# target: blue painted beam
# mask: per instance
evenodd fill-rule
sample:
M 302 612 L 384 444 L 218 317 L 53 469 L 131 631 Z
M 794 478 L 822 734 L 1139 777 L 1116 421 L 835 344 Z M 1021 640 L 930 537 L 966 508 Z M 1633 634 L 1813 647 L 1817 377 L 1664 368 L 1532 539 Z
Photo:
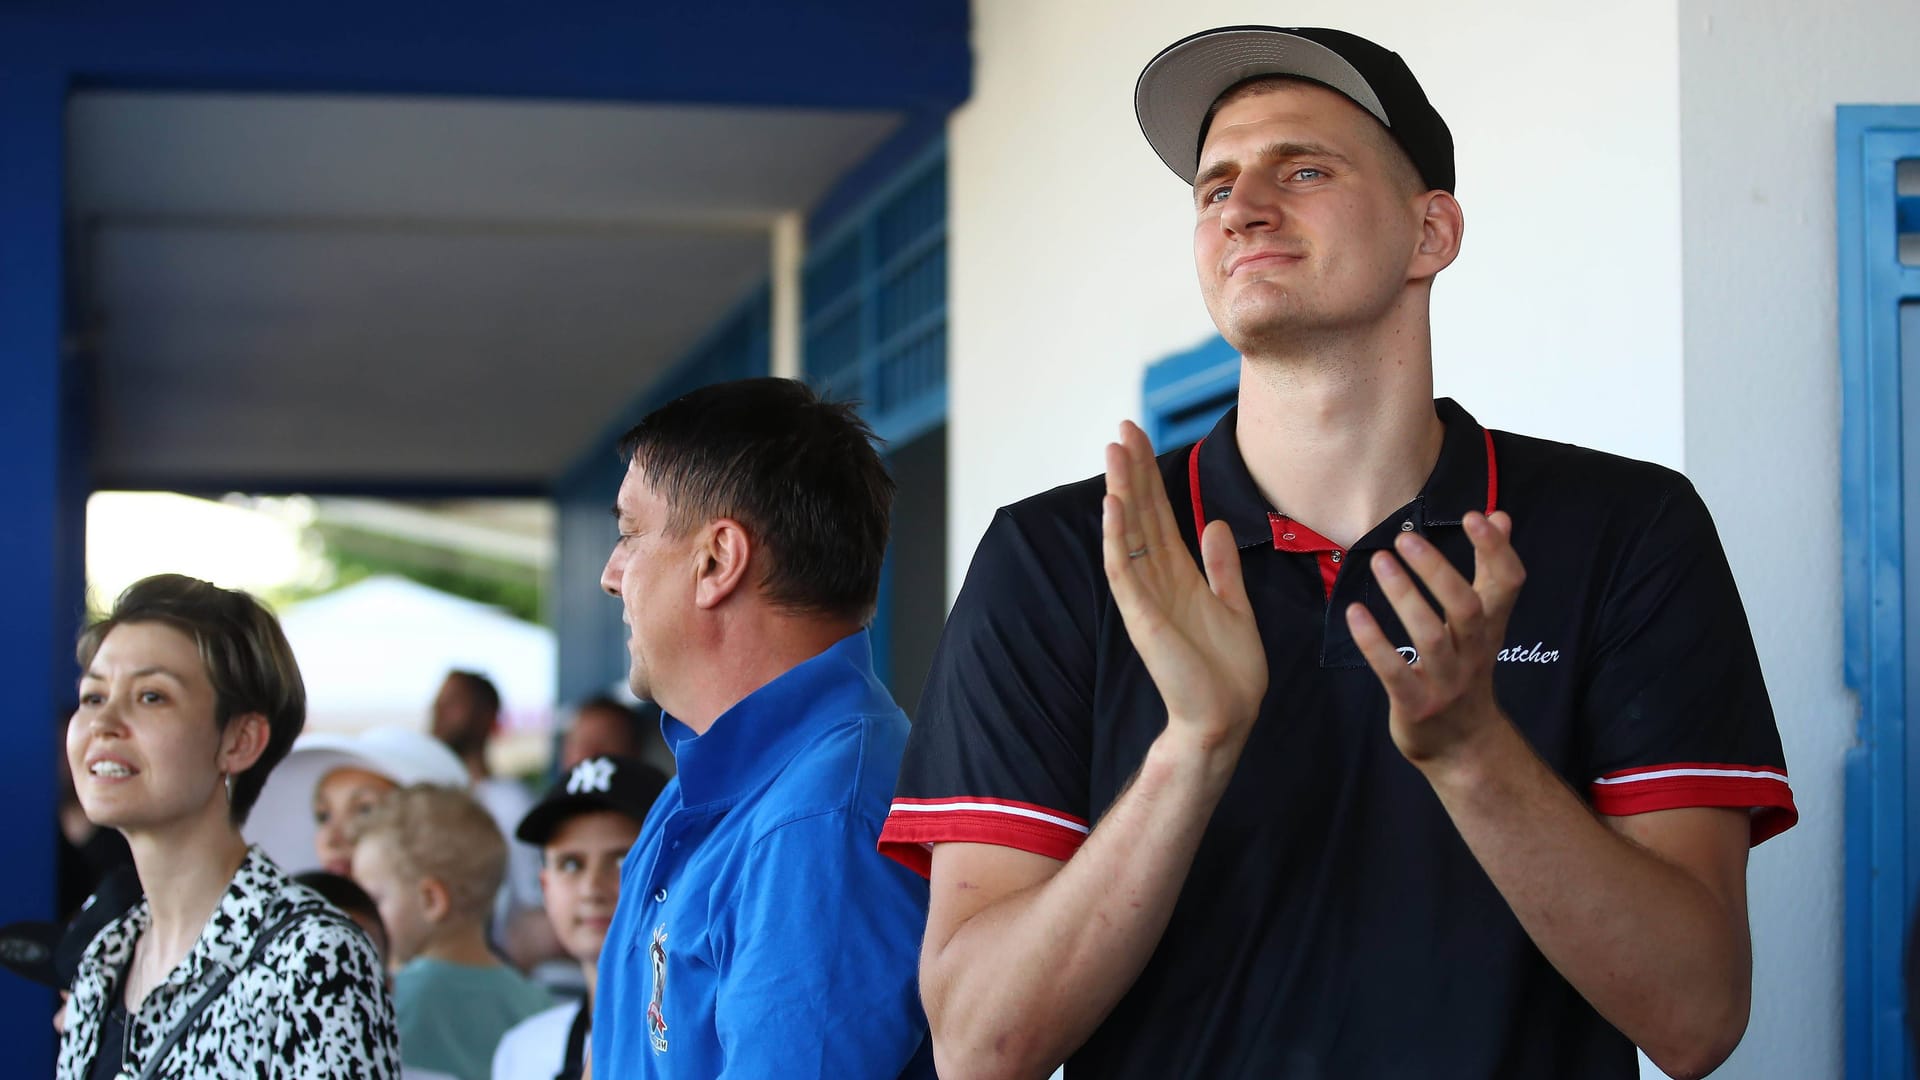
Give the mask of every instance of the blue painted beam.
M 970 76 L 967 3 L 961 0 L 795 2 L 791 0 L 732 0 L 724 5 L 683 2 L 612 3 L 563 0 L 537 5 L 498 0 L 433 5 L 347 0 L 325 5 L 249 3 L 227 0 L 184 5 L 153 5 L 131 0 L 97 0 L 93 3 L 10 5 L 0 31 L 37 37 L 81 87 L 461 95 L 814 107 L 948 110 L 965 98 Z
M 54 916 L 55 767 L 62 745 L 61 705 L 73 701 L 71 649 L 83 591 L 76 587 L 84 501 L 76 508 L 74 476 L 65 450 L 69 407 L 61 363 L 62 299 L 60 208 L 62 200 L 62 82 L 57 72 L 14 47 L 0 43 L 0 462 L 0 567 L 7 568 L 7 602 L 0 605 L 0 684 L 8 688 L 4 719 L 0 719 L 0 789 L 8 826 L 0 832 L 0 866 L 6 866 L 7 884 L 0 892 L 0 923 Z M 49 1023 L 55 1003 L 51 992 L 10 975 L 0 975 L 0 1043 L 8 1046 L 5 1073 L 21 1076 L 52 1075 L 54 1040 Z

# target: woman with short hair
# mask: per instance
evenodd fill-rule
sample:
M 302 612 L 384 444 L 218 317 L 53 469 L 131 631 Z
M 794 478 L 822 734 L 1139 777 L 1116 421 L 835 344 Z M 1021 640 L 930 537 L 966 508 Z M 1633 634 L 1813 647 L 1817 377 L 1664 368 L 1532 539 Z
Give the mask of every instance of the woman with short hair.
M 92 821 L 126 835 L 146 898 L 101 930 L 80 961 L 61 1045 L 58 1080 L 106 1078 L 391 1078 L 399 1075 L 396 1029 L 378 958 L 363 932 L 312 890 L 295 883 L 239 832 L 271 769 L 286 755 L 305 722 L 305 690 L 290 647 L 274 616 L 252 596 L 179 575 L 158 575 L 128 587 L 107 616 L 87 628 L 76 649 L 82 671 L 78 707 L 68 725 L 67 751 L 81 804 Z

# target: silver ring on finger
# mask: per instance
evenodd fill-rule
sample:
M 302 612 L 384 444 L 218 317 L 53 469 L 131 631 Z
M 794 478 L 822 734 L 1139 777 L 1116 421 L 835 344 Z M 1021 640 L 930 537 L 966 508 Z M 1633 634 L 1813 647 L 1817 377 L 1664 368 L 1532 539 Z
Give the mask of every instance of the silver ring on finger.
M 1127 555 L 1130 560 L 1140 558 L 1149 554 L 1149 546 L 1143 546 L 1137 549 L 1129 551 Z

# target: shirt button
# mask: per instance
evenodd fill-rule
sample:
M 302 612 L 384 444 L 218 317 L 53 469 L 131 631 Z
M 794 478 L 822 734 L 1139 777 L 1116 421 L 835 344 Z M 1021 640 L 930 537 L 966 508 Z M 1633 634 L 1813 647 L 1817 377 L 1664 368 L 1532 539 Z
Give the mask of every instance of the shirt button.
M 1292 541 L 1296 539 L 1296 533 L 1288 532 L 1282 535 L 1282 539 L 1288 541 Z
M 1410 521 L 1412 520 L 1402 521 L 1400 528 L 1402 532 L 1412 532 L 1414 529 L 1414 524 Z
M 656 903 L 664 903 L 667 899 L 668 894 L 665 887 L 660 887 L 653 896 Z
M 680 841 L 677 840 L 672 843 L 671 848 L 677 850 L 681 845 Z
M 1341 562 L 1343 553 L 1337 550 L 1331 553 L 1330 558 L 1332 562 L 1337 564 Z

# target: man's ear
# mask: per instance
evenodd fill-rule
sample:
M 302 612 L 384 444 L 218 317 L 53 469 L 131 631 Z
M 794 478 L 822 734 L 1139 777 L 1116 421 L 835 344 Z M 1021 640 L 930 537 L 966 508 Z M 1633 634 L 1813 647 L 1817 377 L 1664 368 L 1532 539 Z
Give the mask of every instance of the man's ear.
M 423 910 L 429 921 L 437 924 L 445 920 L 451 909 L 451 895 L 446 885 L 437 878 L 430 876 L 423 876 L 419 881 L 417 886 Z
M 271 738 L 271 726 L 264 714 L 255 712 L 233 716 L 222 733 L 222 746 L 219 767 L 227 775 L 237 776 L 253 766 L 264 752 Z
M 720 518 L 712 521 L 702 530 L 699 542 L 695 545 L 697 579 L 694 599 L 697 607 L 708 610 L 716 607 L 747 584 L 749 570 L 758 549 L 743 526 L 734 519 Z
M 1409 277 L 1416 280 L 1433 277 L 1453 262 L 1460 252 L 1464 230 L 1463 212 L 1457 200 L 1448 192 L 1434 189 L 1419 196 L 1421 218 L 1419 242 L 1409 269 Z

